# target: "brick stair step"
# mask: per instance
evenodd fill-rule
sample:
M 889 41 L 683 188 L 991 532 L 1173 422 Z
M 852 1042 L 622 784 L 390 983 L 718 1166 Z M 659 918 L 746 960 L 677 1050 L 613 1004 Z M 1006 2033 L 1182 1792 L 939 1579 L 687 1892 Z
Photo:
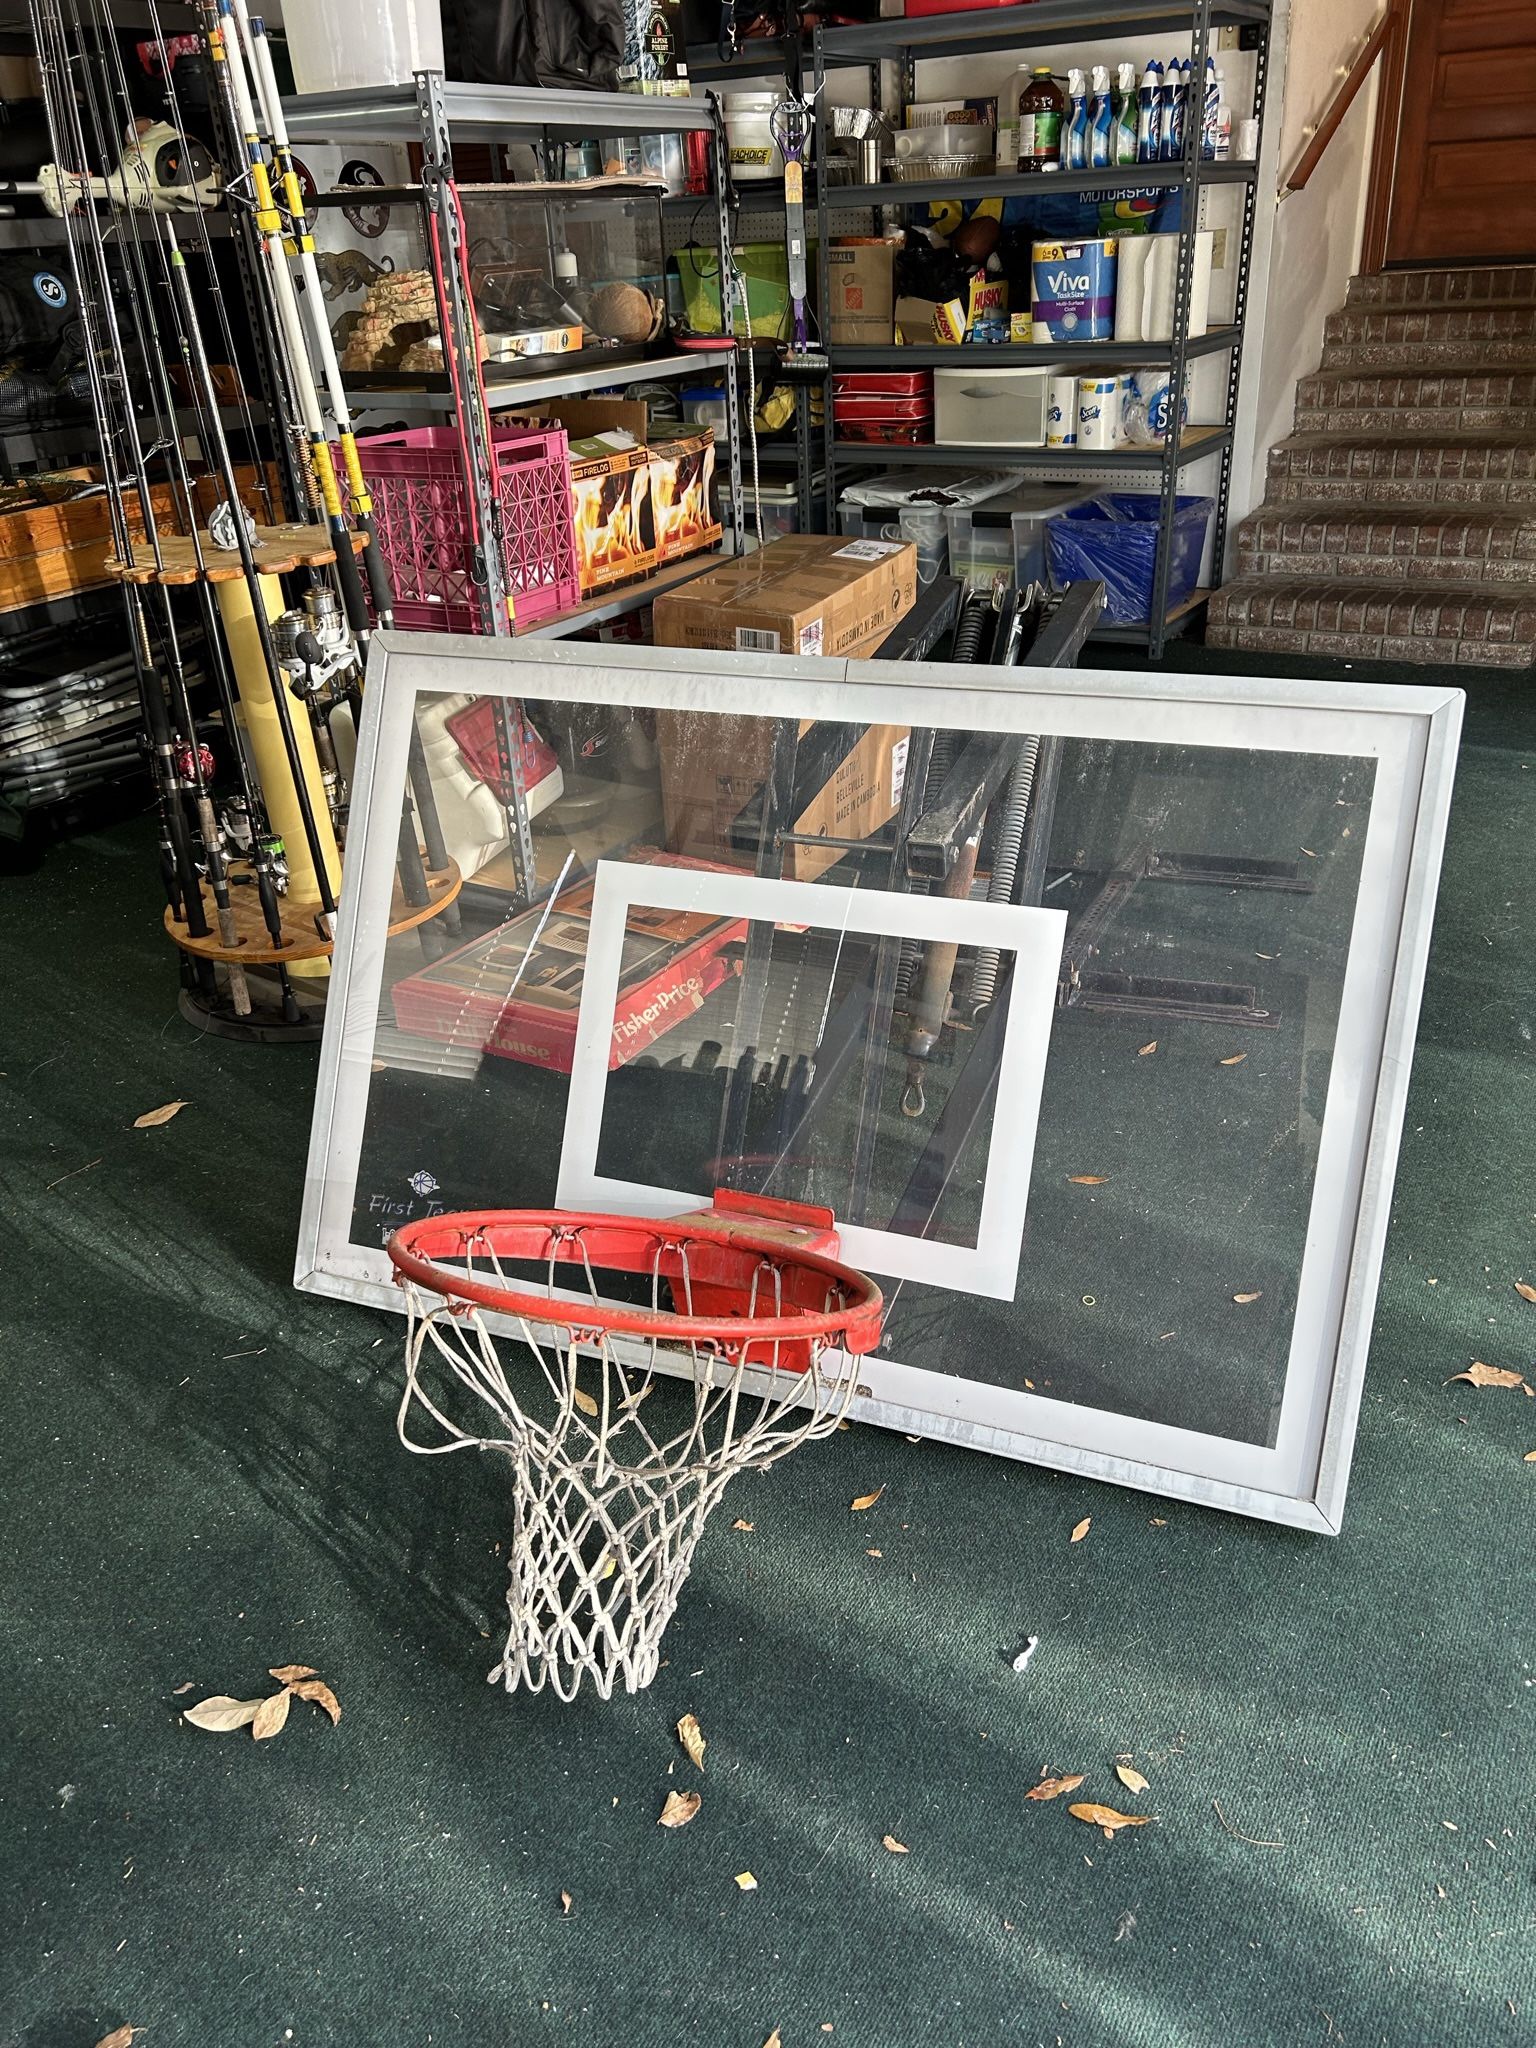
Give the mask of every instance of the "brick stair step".
M 1536 580 L 1536 508 L 1418 506 L 1375 508 L 1301 502 L 1259 508 L 1238 527 L 1239 575 L 1373 580 L 1467 585 L 1528 584 Z
M 1437 271 L 1396 271 L 1352 278 L 1348 290 L 1346 307 L 1385 306 L 1405 307 L 1536 302 L 1536 265 L 1514 265 Z
M 1296 432 L 1435 433 L 1462 429 L 1516 434 L 1536 431 L 1536 369 L 1440 366 L 1428 371 L 1391 371 L 1319 370 L 1297 383 Z
M 1478 356 L 1477 344 L 1487 341 L 1525 339 L 1536 345 L 1536 300 L 1528 303 L 1499 306 L 1416 308 L 1347 308 L 1330 314 L 1325 321 L 1324 344 L 1379 345 L 1438 345 L 1459 340 L 1469 344 L 1468 356 Z
M 1209 646 L 1270 653 L 1300 653 L 1331 658 L 1388 660 L 1439 665 L 1527 667 L 1536 659 L 1536 582 L 1501 588 L 1450 586 L 1399 588 L 1366 581 L 1304 577 L 1241 577 L 1217 589 L 1209 603 L 1206 639 Z
M 1428 341 L 1325 341 L 1321 358 L 1322 369 L 1365 374 L 1476 368 L 1480 370 L 1536 368 L 1536 328 L 1528 335 L 1494 335 L 1475 342 L 1463 335 Z
M 1312 500 L 1341 499 L 1360 504 L 1536 504 L 1536 434 L 1522 440 L 1506 434 L 1465 433 L 1449 435 L 1365 435 L 1295 434 L 1270 450 L 1267 500 Z

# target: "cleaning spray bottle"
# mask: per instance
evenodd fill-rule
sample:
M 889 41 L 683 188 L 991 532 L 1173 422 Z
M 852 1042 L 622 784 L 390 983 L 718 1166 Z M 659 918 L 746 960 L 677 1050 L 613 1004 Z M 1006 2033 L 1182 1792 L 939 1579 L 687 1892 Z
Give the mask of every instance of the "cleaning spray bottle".
M 1085 77 L 1083 70 L 1072 68 L 1068 77 L 1068 113 L 1062 124 L 1060 140 L 1060 164 L 1063 171 L 1079 171 L 1086 168 L 1089 118 Z
M 1159 141 L 1158 156 L 1161 161 L 1177 161 L 1183 156 L 1188 89 L 1187 68 L 1177 57 L 1169 59 L 1159 97 Z
M 1126 61 L 1119 65 L 1113 103 L 1113 129 L 1112 162 L 1118 166 L 1133 164 L 1138 160 L 1137 127 L 1137 82 L 1134 62 Z
M 1092 68 L 1092 95 L 1088 108 L 1088 167 L 1094 169 L 1109 168 L 1113 162 L 1114 109 L 1108 66 L 1099 65 Z
M 1208 54 L 1205 67 L 1200 154 L 1205 160 L 1213 160 L 1216 154 L 1218 111 L 1221 99 L 1221 79 L 1214 62 L 1214 57 Z
M 1160 154 L 1161 120 L 1163 76 L 1161 63 L 1151 58 L 1143 72 L 1138 93 L 1137 114 L 1137 160 L 1144 163 L 1157 161 Z

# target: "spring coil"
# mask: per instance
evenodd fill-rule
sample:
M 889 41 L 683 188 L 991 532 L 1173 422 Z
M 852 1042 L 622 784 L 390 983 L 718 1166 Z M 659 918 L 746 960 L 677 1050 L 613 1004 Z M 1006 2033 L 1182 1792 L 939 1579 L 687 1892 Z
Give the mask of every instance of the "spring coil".
M 955 759 L 955 736 L 946 730 L 935 733 L 924 783 L 922 800 L 924 804 L 940 790 Z M 902 939 L 895 980 L 895 989 L 898 996 L 905 997 L 909 992 L 921 953 L 920 942 L 910 939 Z M 930 888 L 926 878 L 914 878 L 910 883 L 910 894 L 927 894 Z
M 1009 780 L 1005 804 L 998 828 L 986 901 L 993 903 L 1011 903 L 1015 884 L 1025 825 L 1027 821 L 1040 745 L 1038 736 L 1027 738 Z M 994 999 L 1001 955 L 995 947 L 978 950 L 971 978 L 970 1003 L 974 1012 L 988 1007 Z

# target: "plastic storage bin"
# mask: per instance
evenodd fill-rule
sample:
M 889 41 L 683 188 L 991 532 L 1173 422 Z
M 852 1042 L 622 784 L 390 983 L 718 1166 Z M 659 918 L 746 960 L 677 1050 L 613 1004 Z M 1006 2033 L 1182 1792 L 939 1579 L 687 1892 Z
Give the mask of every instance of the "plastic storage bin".
M 1051 518 L 1046 534 L 1051 581 L 1059 587 L 1080 580 L 1101 579 L 1106 587 L 1105 625 L 1143 625 L 1150 621 L 1159 532 L 1160 499 L 1155 493 L 1102 493 Z M 1167 598 L 1170 611 L 1185 603 L 1195 589 L 1214 503 L 1209 497 L 1182 496 L 1177 499 L 1170 545 L 1172 550 Z
M 944 572 L 948 561 L 948 538 L 945 509 L 937 506 L 865 507 L 844 499 L 838 503 L 839 530 L 849 538 L 909 542 L 916 547 L 919 584 L 926 585 Z
M 745 288 L 745 309 L 754 339 L 788 339 L 792 316 L 786 249 L 782 243 L 744 243 L 732 251 Z M 713 248 L 691 245 L 678 250 L 676 256 L 687 324 L 697 334 L 719 335 L 722 331 L 718 252 Z M 743 284 L 736 284 L 736 334 L 738 341 L 746 339 L 746 324 L 743 320 Z M 811 276 L 815 274 L 815 245 L 811 245 L 808 259 Z
M 933 372 L 935 411 L 934 441 L 940 445 L 987 446 L 999 449 L 1045 446 L 1048 384 L 1056 370 L 1051 367 L 988 367 L 978 363 L 969 366 L 941 367 Z M 978 347 L 972 353 L 983 356 L 985 351 Z
M 779 538 L 798 532 L 798 481 L 793 479 L 762 483 L 758 495 L 761 508 L 764 546 L 770 545 Z M 751 480 L 749 476 L 743 479 L 746 528 L 746 550 L 751 551 L 757 547 L 756 524 L 753 515 Z M 731 551 L 733 531 L 729 518 L 730 506 L 723 503 L 722 510 L 727 554 Z M 825 474 L 818 471 L 812 481 L 812 500 L 819 498 L 825 491 Z
M 453 428 L 429 427 L 359 440 L 359 456 L 373 496 L 375 533 L 395 590 L 395 623 L 402 628 L 472 633 L 482 631 L 480 609 L 471 574 L 472 534 L 457 433 Z M 571 478 L 566 434 L 562 428 L 493 428 L 493 445 L 504 534 L 506 579 L 519 626 L 577 605 L 581 595 L 572 513 Z
M 1012 577 L 1021 588 L 1046 582 L 1045 531 L 1050 518 L 1085 500 L 1091 494 L 1088 486 L 1027 485 L 1010 490 L 974 506 L 948 508 L 945 513 L 950 572 L 971 587 L 989 587 L 999 573 Z

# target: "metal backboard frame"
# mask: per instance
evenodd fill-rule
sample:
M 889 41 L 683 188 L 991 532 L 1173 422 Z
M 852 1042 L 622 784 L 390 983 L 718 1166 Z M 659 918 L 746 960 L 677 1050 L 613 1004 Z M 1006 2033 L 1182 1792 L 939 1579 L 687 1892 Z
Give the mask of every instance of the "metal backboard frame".
M 351 830 L 301 1226 L 296 1284 L 304 1289 L 387 1308 L 402 1308 L 383 1249 L 351 1242 L 351 1221 L 384 965 L 385 931 L 416 694 L 456 690 L 513 697 L 881 725 L 895 718 L 921 728 L 1369 758 L 1374 776 L 1290 1343 L 1281 1419 L 1273 1445 L 1250 1444 L 908 1366 L 880 1354 L 862 1361 L 858 1418 L 1323 1533 L 1340 1528 L 1388 1217 L 1461 721 L 1462 693 L 1445 687 L 926 666 L 380 634 L 373 641 L 353 798 Z

